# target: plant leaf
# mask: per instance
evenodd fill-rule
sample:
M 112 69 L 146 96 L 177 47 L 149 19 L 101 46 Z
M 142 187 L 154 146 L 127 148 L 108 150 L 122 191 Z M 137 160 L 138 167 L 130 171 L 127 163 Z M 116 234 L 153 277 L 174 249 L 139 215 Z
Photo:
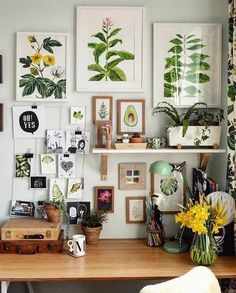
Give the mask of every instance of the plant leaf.
M 164 96 L 167 97 L 174 97 L 174 93 L 176 93 L 177 89 L 177 87 L 173 85 L 168 83 L 164 83 Z
M 195 36 L 196 35 L 190 35 L 186 37 L 186 40 L 191 38 Z
M 210 65 L 208 63 L 204 62 L 199 62 L 201 63 L 193 63 L 187 64 L 188 68 L 190 68 L 191 71 L 208 70 L 210 69 Z
M 89 79 L 89 81 L 98 81 L 102 80 L 105 76 L 105 74 L 98 74 L 94 76 Z
M 187 42 L 188 43 L 198 43 L 202 41 L 202 39 L 198 38 L 194 39 L 193 39 Z
M 173 69 L 168 72 L 164 74 L 164 80 L 169 83 L 172 83 L 177 81 L 180 77 L 179 73 L 174 69 Z
M 108 43 L 109 48 L 110 47 L 113 47 L 118 43 L 122 44 L 122 40 L 120 39 L 115 39 L 111 41 Z
M 53 47 L 59 47 L 63 45 L 59 42 L 59 41 L 51 39 L 51 37 L 44 39 L 43 42 L 43 48 L 47 51 L 53 54 L 52 46 Z
M 184 137 L 186 133 L 190 123 L 190 120 L 188 119 L 183 119 L 182 123 L 183 121 L 183 123 L 182 137 Z
M 104 53 L 107 48 L 107 45 L 103 43 L 98 43 L 100 44 L 97 44 L 95 48 L 93 53 L 95 60 L 95 61 L 98 65 L 99 61 L 99 57 L 102 56 L 100 55 Z
M 131 53 L 127 51 L 123 50 L 119 51 L 115 50 L 111 51 L 109 51 L 106 56 L 107 61 L 110 57 L 114 56 L 118 56 L 121 57 L 125 60 L 133 60 L 134 58 L 134 54 Z
M 171 40 L 170 41 L 170 42 L 176 45 L 181 45 L 183 43 L 179 38 L 175 38 Z
M 187 92 L 189 95 L 194 96 L 198 93 L 201 93 L 201 91 L 197 88 L 194 86 L 188 86 L 183 89 L 183 90 Z
M 208 55 L 206 55 L 198 53 L 194 53 L 190 55 L 189 58 L 191 58 L 193 62 L 198 63 L 199 63 L 203 61 L 210 56 Z
M 47 85 L 44 81 L 44 78 L 38 77 L 36 80 L 36 86 L 39 93 L 42 97 L 45 97 L 47 89 Z
M 196 44 L 192 46 L 187 48 L 189 50 L 197 50 L 202 48 L 206 46 L 202 44 Z
M 231 101 L 235 101 L 235 89 L 233 85 L 229 85 L 228 88 L 228 97 L 229 97 Z
M 183 39 L 183 36 L 179 34 L 176 34 L 176 36 L 182 39 Z
M 96 47 L 97 43 L 88 43 L 88 47 L 94 49 Z
M 185 75 L 185 79 L 193 83 L 205 83 L 210 81 L 210 77 L 209 76 L 205 74 L 200 73 L 198 74 L 190 74 L 186 76 Z
M 180 54 L 183 50 L 181 46 L 175 46 L 171 48 L 168 52 L 172 52 L 176 54 Z
M 89 65 L 88 66 L 88 70 L 92 71 L 96 71 L 101 73 L 105 73 L 105 70 L 98 64 L 91 64 Z
M 30 66 L 32 62 L 32 61 L 28 55 L 27 58 L 21 58 L 20 57 L 19 62 L 25 65 L 22 66 L 25 68 L 31 67 Z
M 92 35 L 92 37 L 95 37 L 99 39 L 103 42 L 107 44 L 106 38 L 105 37 L 103 33 L 99 32 L 99 33 Z
M 109 74 L 108 75 L 111 81 L 126 81 L 126 76 L 123 70 L 117 67 L 113 67 L 109 72 Z
M 119 28 L 116 28 L 118 29 L 114 29 L 108 36 L 108 38 L 109 38 L 115 35 L 120 31 L 123 29 Z
M 182 65 L 182 62 L 178 60 L 180 59 L 175 57 L 180 55 L 175 55 L 173 56 L 169 58 L 165 58 L 166 63 L 172 66 L 179 67 L 183 66 Z
M 121 62 L 125 60 L 122 58 L 118 58 L 108 63 L 105 67 L 105 68 L 109 70 L 110 69 L 114 67 L 120 63 Z

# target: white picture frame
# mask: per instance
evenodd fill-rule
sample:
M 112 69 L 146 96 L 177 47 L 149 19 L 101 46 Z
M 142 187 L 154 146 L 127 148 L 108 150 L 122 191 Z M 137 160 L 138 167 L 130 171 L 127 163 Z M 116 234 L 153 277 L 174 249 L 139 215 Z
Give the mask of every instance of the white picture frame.
M 221 107 L 221 24 L 215 23 L 153 23 L 153 106 L 156 107 L 159 102 L 166 101 L 178 108 L 187 108 L 197 102 L 202 102 L 207 103 L 208 107 L 213 108 Z
M 144 7 L 101 6 L 77 6 L 77 79 L 77 91 L 112 92 L 144 92 L 143 69 L 143 65 L 144 13 Z M 92 44 L 99 43 L 101 47 L 107 46 L 103 35 L 109 35 L 106 31 L 114 32 L 109 41 L 114 43 L 107 48 L 113 48 L 109 51 L 116 51 L 116 55 L 105 55 L 105 49 L 102 47 L 102 55 L 93 54 L 99 48 Z M 104 65 L 116 59 L 118 64 L 110 63 L 110 71 L 107 70 Z
M 52 174 L 56 174 L 57 170 L 56 165 L 57 167 L 56 160 L 56 155 L 54 154 L 40 154 L 41 172 L 43 175 Z
M 71 107 L 70 108 L 70 124 L 85 125 L 86 123 L 86 107 L 84 106 L 73 106 Z
M 67 101 L 67 76 L 66 78 L 67 63 L 68 33 L 42 32 L 18 32 L 16 37 L 17 39 L 16 43 L 17 47 L 16 54 L 16 101 L 52 102 L 63 102 Z

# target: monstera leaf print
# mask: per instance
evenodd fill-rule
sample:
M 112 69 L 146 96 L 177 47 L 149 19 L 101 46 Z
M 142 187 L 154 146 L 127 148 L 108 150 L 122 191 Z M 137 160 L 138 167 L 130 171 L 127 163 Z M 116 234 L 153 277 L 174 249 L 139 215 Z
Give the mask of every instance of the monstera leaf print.
M 171 196 L 173 194 L 178 190 L 179 184 L 178 180 L 175 178 L 164 178 L 166 179 L 161 179 L 160 184 L 161 192 L 167 196 Z

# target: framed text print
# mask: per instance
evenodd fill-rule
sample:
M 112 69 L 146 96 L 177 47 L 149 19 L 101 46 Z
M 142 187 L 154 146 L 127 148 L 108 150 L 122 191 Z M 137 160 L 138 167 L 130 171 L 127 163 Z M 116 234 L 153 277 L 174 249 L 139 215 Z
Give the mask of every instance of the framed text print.
M 98 6 L 77 6 L 77 90 L 80 91 L 135 91 L 143 91 L 143 7 L 120 7 Z
M 66 75 L 67 53 L 67 35 L 64 33 L 51 33 L 21 32 L 17 34 L 17 43 L 16 82 L 16 100 L 21 101 L 53 102 L 61 102 L 66 101 Z
M 206 102 L 208 106 L 213 108 L 220 107 L 221 101 L 221 25 L 212 23 L 205 24 L 197 23 L 155 23 L 154 26 L 154 72 L 153 76 L 154 94 L 154 106 L 158 106 L 158 102 L 166 101 L 178 108 L 183 108 L 188 107 L 197 102 Z
M 129 133 L 127 134 L 137 133 L 144 134 L 145 132 L 145 100 L 143 99 L 124 99 L 122 100 L 118 100 L 118 108 L 117 115 L 118 113 L 117 124 L 117 132 L 118 134 Z

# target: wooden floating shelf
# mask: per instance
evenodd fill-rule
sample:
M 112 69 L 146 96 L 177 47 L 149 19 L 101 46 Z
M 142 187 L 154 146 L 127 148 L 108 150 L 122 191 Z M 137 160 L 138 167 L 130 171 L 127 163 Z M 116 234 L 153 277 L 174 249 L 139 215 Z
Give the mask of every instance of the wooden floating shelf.
M 169 148 L 157 149 L 114 149 L 98 148 L 94 148 L 92 151 L 93 154 L 132 154 L 130 153 L 139 154 L 154 154 L 152 153 L 163 154 L 178 153 L 187 154 L 215 154 L 224 153 L 227 151 L 224 149 L 202 148 L 180 149 Z

